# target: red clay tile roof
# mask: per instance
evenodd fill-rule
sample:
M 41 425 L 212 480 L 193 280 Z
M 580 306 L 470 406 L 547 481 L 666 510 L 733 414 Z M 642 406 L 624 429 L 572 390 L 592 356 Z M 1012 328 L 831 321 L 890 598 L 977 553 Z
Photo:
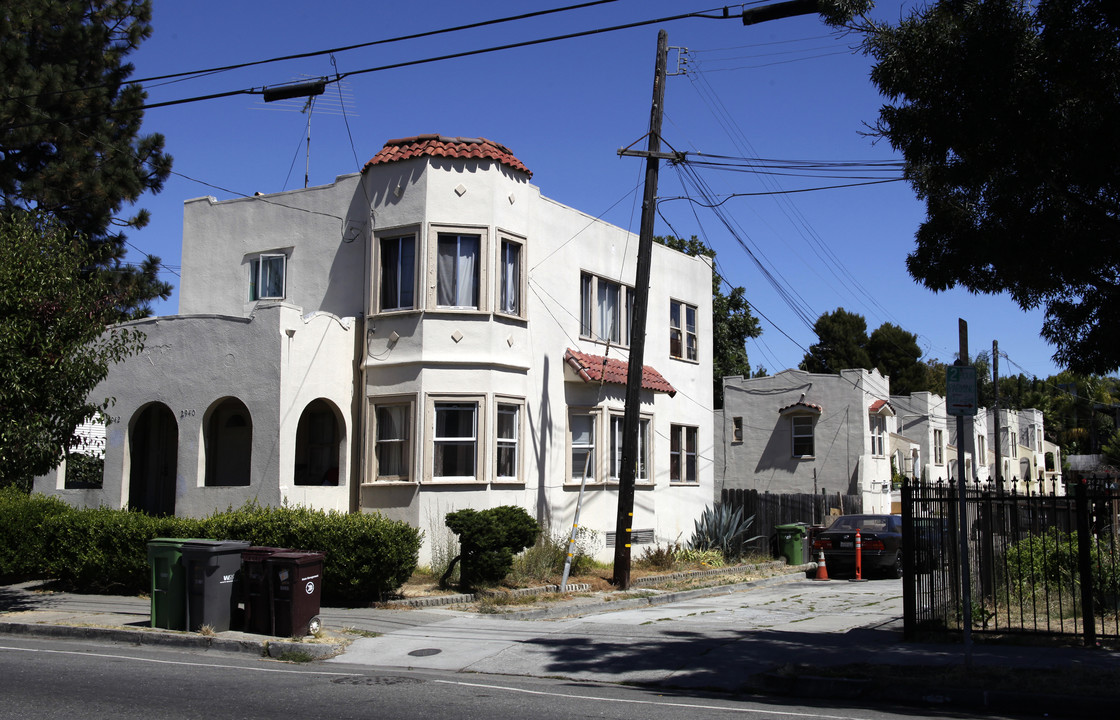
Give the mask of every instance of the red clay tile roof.
M 869 414 L 882 414 L 892 416 L 894 415 L 893 408 L 889 403 L 889 402 L 883 399 L 878 399 L 871 404 L 869 408 Z
M 612 358 L 578 352 L 569 348 L 565 354 L 565 362 L 586 382 L 603 382 L 626 385 L 628 372 L 628 362 Z M 675 397 L 676 391 L 660 373 L 647 364 L 643 369 L 641 385 L 643 389 L 666 393 L 671 397 Z
M 493 160 L 513 169 L 523 172 L 532 178 L 532 172 L 503 145 L 483 138 L 448 137 L 435 134 L 426 134 L 412 137 L 388 140 L 384 146 L 363 168 L 363 173 L 373 165 L 402 161 L 418 157 L 438 157 Z
M 822 406 L 812 403 L 806 402 L 803 393 L 798 402 L 786 406 L 779 409 L 779 413 L 782 414 L 801 411 L 802 412 L 814 412 L 818 414 L 823 412 Z

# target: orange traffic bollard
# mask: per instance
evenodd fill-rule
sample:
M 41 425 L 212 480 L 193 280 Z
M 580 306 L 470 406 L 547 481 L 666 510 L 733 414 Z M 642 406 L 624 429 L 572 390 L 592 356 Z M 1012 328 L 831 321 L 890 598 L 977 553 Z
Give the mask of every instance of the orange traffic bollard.
M 861 577 L 861 552 L 862 546 L 860 529 L 857 528 L 855 532 L 855 577 L 850 581 L 855 582 L 862 582 L 867 581 Z

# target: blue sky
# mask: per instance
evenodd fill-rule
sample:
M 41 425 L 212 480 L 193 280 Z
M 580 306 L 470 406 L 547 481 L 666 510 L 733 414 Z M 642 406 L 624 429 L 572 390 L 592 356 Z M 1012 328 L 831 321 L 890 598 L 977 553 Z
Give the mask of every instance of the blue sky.
M 859 38 L 840 35 L 811 15 L 746 27 L 737 19 L 688 18 L 401 68 L 364 71 L 423 59 L 692 13 L 721 16 L 723 7 L 692 0 L 618 0 L 597 6 L 508 23 L 182 79 L 146 81 L 150 104 L 353 72 L 318 98 L 310 114 L 310 158 L 306 142 L 309 117 L 298 100 L 265 105 L 258 94 L 244 94 L 147 110 L 143 131 L 164 133 L 175 171 L 159 195 L 143 197 L 139 205 L 152 211 L 151 225 L 130 235 L 131 253 L 155 253 L 167 267 L 163 278 L 178 285 L 183 201 L 208 194 L 221 199 L 303 187 L 306 167 L 310 185 L 324 184 L 359 169 L 389 139 L 428 133 L 490 139 L 505 145 L 528 166 L 545 196 L 638 232 L 644 161 L 617 155 L 621 147 L 645 148 L 658 29 L 668 32 L 670 51 L 663 138 L 673 150 L 736 158 L 887 163 L 900 159 L 888 145 L 864 134 L 884 102 L 868 79 L 870 62 L 854 48 Z M 897 176 L 897 171 L 842 170 L 837 177 L 795 177 L 662 164 L 656 234 L 697 235 L 717 250 L 719 270 L 731 284 L 744 286 L 764 333 L 747 347 L 751 362 L 774 372 L 797 365 L 815 339 L 809 326 L 821 314 L 841 307 L 866 317 L 869 332 L 888 321 L 916 334 L 927 358 L 951 359 L 958 346 L 958 317 L 968 321 L 970 351 L 990 350 L 999 341 L 1001 374 L 1053 375 L 1052 349 L 1039 338 L 1042 312 L 1023 312 L 1006 297 L 974 296 L 960 289 L 935 295 L 913 281 L 904 265 L 924 209 L 904 182 L 785 194 L 771 193 Z M 194 2 L 154 2 L 153 35 L 132 57 L 136 80 L 338 48 L 575 4 L 574 0 L 458 2 Z M 873 16 L 895 20 L 912 1 L 880 0 Z M 720 206 L 719 214 L 699 202 L 698 182 Z M 157 315 L 176 314 L 178 297 L 154 305 Z

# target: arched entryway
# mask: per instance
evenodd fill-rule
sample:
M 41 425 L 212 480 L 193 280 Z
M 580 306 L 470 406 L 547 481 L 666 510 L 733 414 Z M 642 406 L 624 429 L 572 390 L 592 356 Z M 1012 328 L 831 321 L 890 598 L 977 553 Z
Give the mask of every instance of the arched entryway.
M 297 427 L 295 452 L 294 485 L 335 486 L 339 485 L 339 472 L 341 437 L 337 410 L 327 400 L 315 399 L 304 409 Z
M 204 422 L 204 444 L 206 460 L 205 486 L 250 486 L 253 433 L 252 418 L 245 404 L 236 398 L 226 398 L 212 406 Z
M 132 510 L 140 511 L 155 515 L 174 515 L 177 468 L 178 438 L 178 426 L 172 410 L 161 403 L 152 403 L 144 408 L 132 421 L 129 436 L 130 459 L 128 507 Z

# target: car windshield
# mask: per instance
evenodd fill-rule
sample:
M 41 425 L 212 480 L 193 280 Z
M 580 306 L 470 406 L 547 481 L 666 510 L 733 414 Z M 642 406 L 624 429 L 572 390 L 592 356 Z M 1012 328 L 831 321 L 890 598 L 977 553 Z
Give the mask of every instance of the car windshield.
M 830 526 L 829 530 L 854 530 L 858 529 L 862 532 L 884 532 L 888 530 L 889 520 L 888 516 L 841 516 Z

